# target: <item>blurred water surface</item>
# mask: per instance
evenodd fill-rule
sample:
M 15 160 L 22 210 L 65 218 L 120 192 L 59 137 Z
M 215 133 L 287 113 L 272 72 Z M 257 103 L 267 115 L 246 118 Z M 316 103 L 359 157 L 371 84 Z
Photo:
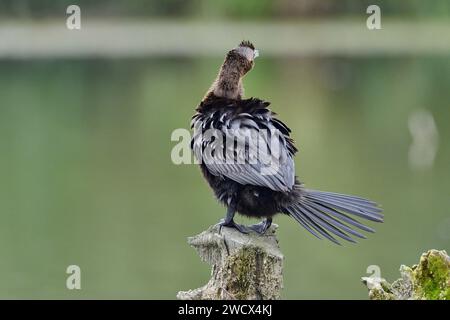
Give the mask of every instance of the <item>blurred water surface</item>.
M 83 60 L 0 61 L 0 286 L 0 298 L 174 298 L 177 291 L 202 286 L 209 277 L 209 267 L 199 261 L 194 251 L 186 243 L 186 237 L 201 231 L 221 218 L 225 211 L 214 199 L 196 165 L 172 165 L 170 153 L 174 143 L 170 141 L 171 132 L 177 128 L 187 128 L 194 109 L 214 78 L 222 58 L 200 59 Z M 280 245 L 285 256 L 285 298 L 366 298 L 367 294 L 359 279 L 370 265 L 379 264 L 383 277 L 392 280 L 397 277 L 399 264 L 415 264 L 421 252 L 430 248 L 449 249 L 449 230 L 443 230 L 449 217 L 450 161 L 449 91 L 450 63 L 446 57 L 269 59 L 262 57 L 245 80 L 246 94 L 272 101 L 272 108 L 291 128 L 300 151 L 296 159 L 296 172 L 308 187 L 365 196 L 380 202 L 385 210 L 385 224 L 373 225 L 378 231 L 356 245 L 346 244 L 340 247 L 314 238 L 288 217 L 278 217 Z M 408 153 L 412 140 L 408 127 L 408 117 L 418 109 L 428 110 L 434 118 L 440 141 L 434 163 L 428 170 L 414 171 L 408 165 Z M 80 265 L 82 272 L 82 290 L 68 291 L 65 286 L 66 267 L 71 264 Z

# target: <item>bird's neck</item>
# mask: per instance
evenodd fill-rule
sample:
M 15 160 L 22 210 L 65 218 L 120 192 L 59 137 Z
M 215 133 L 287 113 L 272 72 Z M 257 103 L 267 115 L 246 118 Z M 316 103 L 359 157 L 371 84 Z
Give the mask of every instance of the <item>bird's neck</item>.
M 240 100 L 243 96 L 244 92 L 241 75 L 237 69 L 224 63 L 221 68 L 218 75 L 211 88 L 209 92 L 214 94 L 215 96 L 224 98 Z

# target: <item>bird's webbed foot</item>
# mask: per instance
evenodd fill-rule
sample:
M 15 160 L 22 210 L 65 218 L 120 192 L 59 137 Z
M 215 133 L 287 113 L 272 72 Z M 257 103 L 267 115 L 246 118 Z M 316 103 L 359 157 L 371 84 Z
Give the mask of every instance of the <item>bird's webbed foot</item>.
M 263 234 L 269 229 L 272 223 L 272 218 L 266 218 L 266 219 L 257 224 L 255 224 L 248 226 L 248 228 L 262 235 Z
M 227 221 L 227 219 L 221 219 L 219 223 L 217 224 L 221 227 L 225 227 L 234 228 L 238 230 L 240 232 L 244 234 L 248 234 L 249 233 L 249 229 L 245 226 L 240 224 L 238 224 L 232 220 Z

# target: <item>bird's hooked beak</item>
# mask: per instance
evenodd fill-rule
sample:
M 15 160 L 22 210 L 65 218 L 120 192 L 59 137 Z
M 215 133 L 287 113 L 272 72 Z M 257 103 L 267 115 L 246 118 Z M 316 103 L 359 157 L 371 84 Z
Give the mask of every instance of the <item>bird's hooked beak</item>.
M 257 59 L 255 58 L 259 57 L 259 50 L 255 49 L 254 52 L 254 53 L 253 59 Z

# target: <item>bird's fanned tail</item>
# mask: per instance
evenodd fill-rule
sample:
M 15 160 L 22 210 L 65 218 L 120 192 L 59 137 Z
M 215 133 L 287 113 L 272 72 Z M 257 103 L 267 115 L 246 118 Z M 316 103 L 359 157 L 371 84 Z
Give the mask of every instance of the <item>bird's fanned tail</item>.
M 366 238 L 364 235 L 355 229 L 358 229 L 369 232 L 374 232 L 374 230 L 362 224 L 351 216 L 357 217 L 377 222 L 383 222 L 382 210 L 375 202 L 355 196 L 307 189 L 303 189 L 301 195 L 294 204 L 288 206 L 283 210 L 292 217 L 307 230 L 319 239 L 323 237 L 337 244 L 340 244 L 336 237 L 344 239 L 351 242 L 356 242 L 351 236 L 359 238 Z

